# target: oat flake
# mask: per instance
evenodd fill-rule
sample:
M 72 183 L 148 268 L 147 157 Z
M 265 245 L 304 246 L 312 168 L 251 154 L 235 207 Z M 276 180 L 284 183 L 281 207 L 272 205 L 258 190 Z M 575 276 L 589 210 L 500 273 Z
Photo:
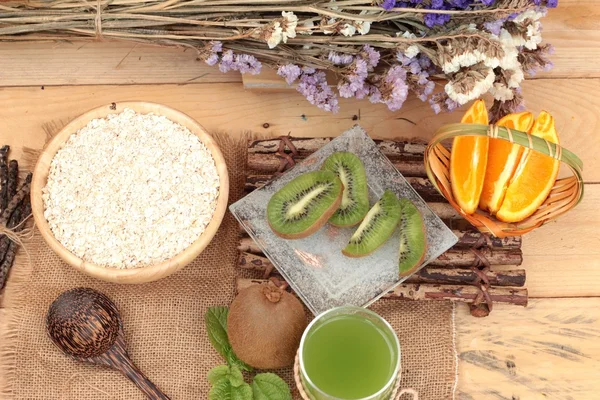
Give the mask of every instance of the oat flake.
M 183 251 L 203 233 L 214 213 L 219 192 L 219 178 L 214 160 L 210 152 L 200 140 L 186 128 L 164 117 L 151 114 L 142 115 L 126 108 L 122 113 L 91 121 L 67 140 L 62 149 L 57 152 L 51 163 L 47 184 L 43 191 L 46 218 L 56 239 L 70 251 L 86 261 L 107 267 L 128 268 L 154 264 L 164 261 Z

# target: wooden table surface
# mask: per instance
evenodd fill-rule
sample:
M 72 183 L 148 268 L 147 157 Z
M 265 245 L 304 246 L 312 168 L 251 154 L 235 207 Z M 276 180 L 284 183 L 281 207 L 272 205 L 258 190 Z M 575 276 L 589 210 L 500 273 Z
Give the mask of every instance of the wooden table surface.
M 528 307 L 497 306 L 489 317 L 482 319 L 471 318 L 466 307 L 459 305 L 456 317 L 459 366 L 458 400 L 485 399 L 530 400 L 534 399 L 581 400 L 600 398 L 600 59 L 600 1 L 560 0 L 558 9 L 552 10 L 544 21 L 544 39 L 556 45 L 555 69 L 526 82 L 523 88 L 528 108 L 533 111 L 547 110 L 556 117 L 562 144 L 580 156 L 584 163 L 585 196 L 581 204 L 568 214 L 525 237 L 523 249 L 531 300 Z M 309 104 L 295 91 L 265 92 L 244 89 L 240 75 L 233 73 L 224 74 L 197 61 L 194 52 L 124 43 L 34 43 L 0 44 L 0 144 L 11 144 L 13 158 L 20 158 L 23 147 L 41 148 L 45 140 L 44 124 L 66 121 L 100 104 L 129 100 L 141 100 L 163 103 L 189 114 L 210 130 L 224 130 L 235 136 L 248 131 L 267 135 L 334 136 L 358 122 L 374 137 L 385 138 L 408 137 L 430 138 L 436 128 L 445 122 L 457 121 L 459 113 L 435 116 L 427 106 L 415 99 L 408 100 L 400 112 L 391 113 L 381 105 L 372 105 L 368 101 L 342 100 L 340 113 L 333 115 L 324 113 Z M 264 85 L 264 78 L 245 81 L 247 87 Z M 0 319 L 11 310 L 0 308 Z

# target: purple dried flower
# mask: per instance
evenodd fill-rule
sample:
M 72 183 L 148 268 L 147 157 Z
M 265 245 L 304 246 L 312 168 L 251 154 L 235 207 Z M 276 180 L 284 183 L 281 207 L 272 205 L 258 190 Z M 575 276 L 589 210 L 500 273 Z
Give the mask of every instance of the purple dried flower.
M 302 73 L 301 69 L 298 65 L 292 64 L 288 64 L 279 67 L 277 73 L 280 76 L 284 77 L 288 85 L 292 85 L 294 81 L 298 79 Z
M 480 0 L 483 5 L 488 6 L 492 5 L 496 0 Z
M 213 66 L 218 63 L 219 59 L 218 54 L 214 53 L 211 53 L 206 59 L 205 61 L 207 65 Z
M 432 96 L 429 100 L 430 105 L 436 114 L 438 114 L 441 112 L 450 112 L 461 106 L 456 102 L 448 97 L 448 96 L 445 92 L 441 92 Z
M 348 67 L 349 72 L 345 74 L 338 84 L 338 89 L 341 96 L 346 98 L 353 97 L 357 91 L 363 88 L 368 74 L 368 68 L 367 61 L 361 58 L 356 58 L 353 64 Z
M 394 8 L 396 3 L 396 0 L 384 0 L 382 4 L 381 5 L 384 9 L 388 11 Z
M 354 59 L 353 55 L 330 51 L 328 55 L 328 60 L 332 62 L 333 64 L 342 65 L 348 65 L 352 63 Z
M 228 50 L 223 53 L 223 54 L 221 58 L 221 62 L 219 64 L 219 70 L 224 73 L 225 73 L 231 70 L 235 70 L 234 56 L 233 51 L 229 50 Z
M 219 67 L 220 71 L 225 73 L 231 70 L 238 71 L 242 73 L 259 74 L 262 66 L 262 64 L 253 56 L 245 54 L 235 54 L 230 50 L 228 50 L 223 53 Z
M 485 29 L 486 29 L 491 33 L 495 35 L 500 35 L 500 31 L 505 21 L 505 19 L 503 18 L 498 19 L 498 20 L 490 22 L 486 22 L 483 24 Z
M 430 28 L 431 28 L 437 25 L 443 25 L 447 23 L 450 19 L 452 17 L 448 14 L 425 14 L 424 19 L 425 25 Z
M 211 52 L 215 53 L 222 52 L 222 42 L 218 41 L 213 41 L 209 42 L 211 45 Z
M 325 72 L 321 71 L 314 72 L 316 71 L 312 68 L 304 67 L 297 90 L 312 104 L 323 110 L 335 113 L 339 111 L 338 98 L 327 84 Z
M 386 104 L 391 111 L 395 111 L 401 108 L 408 95 L 408 86 L 406 82 L 406 70 L 397 64 L 389 69 L 383 77 L 382 75 L 380 82 L 372 92 L 369 99 L 372 103 L 381 102 Z
M 253 75 L 259 74 L 261 70 L 262 65 L 254 56 L 246 54 L 235 54 L 235 61 L 236 69 L 241 73 L 249 73 Z
M 362 49 L 362 52 L 366 55 L 365 59 L 367 63 L 370 68 L 374 68 L 378 65 L 381 56 L 379 52 L 371 47 L 370 45 L 364 45 Z

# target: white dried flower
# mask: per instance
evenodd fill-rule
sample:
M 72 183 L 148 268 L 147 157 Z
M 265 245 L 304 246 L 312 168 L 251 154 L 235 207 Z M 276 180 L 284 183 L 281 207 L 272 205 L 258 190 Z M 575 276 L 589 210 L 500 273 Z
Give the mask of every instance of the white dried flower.
M 369 33 L 371 24 L 371 22 L 365 21 L 358 21 L 354 23 L 354 24 L 357 29 L 357 32 L 361 34 L 361 35 L 365 35 Z
M 311 28 L 315 26 L 314 21 L 310 20 L 306 20 L 302 22 L 301 25 L 303 27 Z M 300 33 L 298 34 L 305 35 L 311 35 L 313 34 L 312 30 L 302 30 L 298 32 Z
M 356 28 L 354 25 L 346 23 L 342 29 L 339 32 L 345 36 L 353 36 L 356 32 Z
M 298 21 L 298 17 L 292 12 L 288 12 L 282 11 L 283 20 L 281 25 L 282 27 L 282 39 L 284 43 L 287 43 L 287 38 L 294 38 L 296 35 L 296 29 Z
M 507 83 L 509 88 L 518 88 L 523 80 L 524 80 L 524 74 L 522 69 L 520 65 L 517 68 L 509 70 L 510 74 L 509 72 L 510 77 Z
M 513 100 L 514 94 L 512 90 L 508 88 L 504 83 L 497 82 L 490 88 L 489 92 L 493 95 L 494 99 L 504 102 L 504 101 Z
M 283 37 L 283 31 L 279 22 L 275 21 L 276 22 L 273 22 L 271 30 L 269 35 L 266 40 L 268 45 L 270 49 L 274 48 L 282 41 Z
M 493 86 L 495 79 L 495 74 L 491 68 L 487 68 L 483 70 L 478 70 L 472 74 L 469 74 L 470 71 L 463 73 L 463 76 L 453 81 L 449 81 L 445 86 L 445 91 L 448 95 L 448 97 L 461 105 L 465 104 L 470 101 L 478 98 L 489 90 Z M 473 74 L 483 77 L 479 79 L 474 79 Z
M 331 26 L 332 25 L 336 24 L 336 19 L 332 18 L 331 18 L 327 20 L 327 25 Z M 326 34 L 331 34 L 335 33 L 335 30 L 333 30 L 325 28 L 324 30 L 323 28 L 323 33 Z
M 416 45 L 411 45 L 404 51 L 404 55 L 409 58 L 413 58 L 419 54 L 420 52 L 420 50 L 418 46 Z

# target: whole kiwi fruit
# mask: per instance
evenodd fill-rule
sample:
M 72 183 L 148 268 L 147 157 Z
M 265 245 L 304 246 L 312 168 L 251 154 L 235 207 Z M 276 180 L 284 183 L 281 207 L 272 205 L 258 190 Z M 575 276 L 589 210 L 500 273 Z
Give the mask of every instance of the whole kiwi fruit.
M 294 363 L 295 357 L 303 332 L 307 325 L 307 320 L 303 306 L 295 296 L 285 291 L 285 286 L 278 286 L 271 281 L 266 284 L 251 286 L 240 291 L 230 306 L 227 323 L 228 334 L 231 345 L 237 357 L 254 368 L 261 369 L 275 369 L 289 366 Z

